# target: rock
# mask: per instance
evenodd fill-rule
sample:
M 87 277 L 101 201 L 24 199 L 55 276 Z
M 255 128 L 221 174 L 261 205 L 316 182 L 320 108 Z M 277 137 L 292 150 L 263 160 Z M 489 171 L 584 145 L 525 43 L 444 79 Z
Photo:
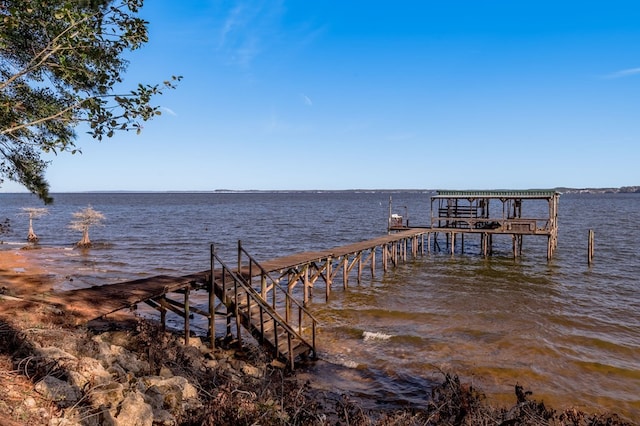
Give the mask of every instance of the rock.
M 67 372 L 68 379 L 68 383 L 78 388 L 79 389 L 84 389 L 88 382 L 87 378 L 75 371 L 72 370 Z
M 112 345 L 106 342 L 101 341 L 100 339 L 96 339 L 97 336 L 93 338 L 96 343 L 96 352 L 95 358 L 101 361 L 106 368 L 114 362 L 115 362 L 116 356 L 112 349 Z
M 61 361 L 74 361 L 78 359 L 69 353 L 59 348 L 55 347 L 45 347 L 43 348 L 38 348 L 34 350 L 35 354 L 38 356 L 52 360 Z
M 200 337 L 196 336 L 192 336 L 194 337 L 189 337 L 189 341 L 187 346 L 194 347 L 199 349 L 203 346 L 207 347 L 204 345 Z M 181 338 L 180 341 L 181 344 L 185 345 L 185 341 L 184 338 Z
M 154 411 L 154 419 L 153 424 L 160 426 L 173 426 L 178 425 L 176 418 L 169 412 L 165 410 Z
M 121 382 L 125 382 L 128 380 L 128 376 L 126 372 L 119 364 L 115 363 L 108 367 L 106 371 L 111 375 L 112 379 Z
M 168 368 L 166 366 L 162 366 L 159 373 L 159 376 L 166 378 L 169 378 L 174 376 L 172 371 Z
M 114 331 L 103 333 L 100 339 L 111 344 L 116 346 L 127 347 L 130 343 L 131 339 L 131 335 L 129 331 L 117 330 L 119 331 Z
M 82 396 L 81 391 L 76 387 L 71 385 L 64 381 L 52 376 L 46 376 L 35 385 L 35 390 L 46 398 L 56 403 L 62 407 L 69 407 L 75 404 Z
M 121 365 L 124 370 L 131 372 L 135 374 L 139 374 L 150 370 L 149 364 L 145 361 L 141 360 L 133 353 L 119 346 L 112 346 L 112 350 L 116 355 L 116 361 Z
M 105 342 L 99 341 L 97 347 L 97 352 L 96 359 L 99 359 L 102 363 L 107 368 L 117 362 L 125 370 L 136 374 L 149 371 L 149 364 L 145 361 L 141 360 L 133 353 L 127 350 L 121 346 L 111 345 Z
M 229 359 L 229 363 L 233 369 L 239 372 L 240 370 L 241 372 L 243 368 L 246 364 L 244 361 L 235 359 L 231 359 L 230 361 Z
M 78 426 L 81 424 L 74 421 L 64 418 L 58 417 L 54 417 L 56 418 L 52 418 L 49 422 L 49 426 Z
M 105 407 L 101 407 L 89 417 L 85 417 L 83 421 L 81 426 L 114 426 L 117 424 L 114 416 L 116 412 L 116 409 L 109 409 Z
M 82 389 L 87 385 L 90 387 L 99 386 L 108 383 L 112 380 L 112 375 L 105 369 L 100 361 L 89 357 L 82 357 L 78 362 L 75 371 L 69 371 L 70 378 L 69 382 Z
M 196 388 L 185 378 L 180 376 L 176 376 L 169 378 L 165 378 L 158 376 L 146 376 L 138 380 L 137 389 L 145 394 L 147 400 L 152 406 L 155 412 L 162 409 L 167 410 L 174 415 L 179 415 L 185 411 L 202 405 L 198 398 L 198 393 Z
M 133 391 L 123 400 L 118 414 L 115 419 L 115 426 L 153 426 L 153 412 L 151 406 L 145 402 L 143 395 L 139 392 Z
M 34 408 L 37 404 L 34 398 L 32 397 L 28 397 L 23 401 L 23 405 L 28 408 Z
M 96 387 L 90 391 L 91 402 L 93 406 L 97 407 L 102 406 L 109 409 L 117 407 L 124 398 L 124 388 L 122 384 L 115 382 L 111 382 L 97 387 Z
M 276 368 L 283 369 L 287 368 L 286 367 L 286 364 L 278 360 L 275 359 L 271 361 L 270 365 Z
M 199 349 L 190 345 L 189 347 L 185 347 L 182 353 L 183 359 L 190 369 L 198 371 L 204 369 L 203 357 Z
M 246 364 L 242 367 L 241 371 L 245 374 L 252 377 L 256 378 L 260 378 L 263 376 L 262 371 L 258 368 L 248 364 Z

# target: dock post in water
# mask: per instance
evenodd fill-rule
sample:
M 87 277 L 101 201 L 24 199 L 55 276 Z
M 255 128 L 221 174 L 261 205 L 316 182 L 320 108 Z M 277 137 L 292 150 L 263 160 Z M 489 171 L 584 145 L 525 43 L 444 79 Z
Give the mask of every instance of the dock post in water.
M 591 266 L 593 262 L 594 252 L 594 231 L 590 229 L 588 233 L 588 265 Z

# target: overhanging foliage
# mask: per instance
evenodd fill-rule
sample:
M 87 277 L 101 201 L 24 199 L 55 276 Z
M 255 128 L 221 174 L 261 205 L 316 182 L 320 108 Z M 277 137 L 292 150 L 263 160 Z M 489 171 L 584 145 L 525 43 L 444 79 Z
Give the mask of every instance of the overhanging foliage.
M 180 76 L 156 85 L 141 84 L 126 93 L 114 93 L 114 86 L 120 83 L 128 65 L 122 54 L 137 49 L 148 41 L 147 22 L 136 15 L 144 3 L 140 0 L 0 0 L 0 185 L 6 178 L 18 182 L 37 195 L 46 203 L 51 201 L 45 174 L 48 163 L 41 158 L 42 153 L 77 152 L 75 127 L 81 123 L 87 123 L 91 135 L 98 140 L 113 136 L 116 131 L 142 130 L 140 123 L 160 114 L 159 107 L 151 105 L 152 98 L 167 88 L 174 88 Z

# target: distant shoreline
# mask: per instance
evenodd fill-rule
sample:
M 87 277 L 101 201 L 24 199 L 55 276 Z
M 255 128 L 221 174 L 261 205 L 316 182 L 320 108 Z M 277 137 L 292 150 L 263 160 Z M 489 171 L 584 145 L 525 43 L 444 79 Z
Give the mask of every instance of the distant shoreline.
M 316 189 L 300 190 L 291 189 L 275 190 L 266 190 L 252 189 L 242 190 L 220 189 L 212 190 L 108 190 L 86 191 L 70 191 L 52 192 L 52 194 L 155 194 L 248 194 L 263 193 L 267 194 L 272 193 L 307 193 L 311 194 L 316 193 L 402 193 L 425 194 L 436 193 L 439 189 L 355 189 L 333 190 Z M 549 190 L 555 190 L 563 194 L 588 193 L 596 194 L 615 193 L 640 193 L 640 186 L 625 186 L 621 187 L 579 188 L 562 187 L 543 188 Z M 17 192 L 0 192 L 0 194 L 31 194 L 27 191 Z M 541 189 L 539 188 L 530 188 L 525 190 Z

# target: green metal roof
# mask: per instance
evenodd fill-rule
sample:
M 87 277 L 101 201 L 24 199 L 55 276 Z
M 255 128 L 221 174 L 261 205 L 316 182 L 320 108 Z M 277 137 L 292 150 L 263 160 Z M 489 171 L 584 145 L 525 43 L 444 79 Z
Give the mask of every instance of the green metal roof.
M 551 198 L 561 193 L 553 189 L 530 189 L 528 190 L 437 190 L 438 195 L 432 198 Z

